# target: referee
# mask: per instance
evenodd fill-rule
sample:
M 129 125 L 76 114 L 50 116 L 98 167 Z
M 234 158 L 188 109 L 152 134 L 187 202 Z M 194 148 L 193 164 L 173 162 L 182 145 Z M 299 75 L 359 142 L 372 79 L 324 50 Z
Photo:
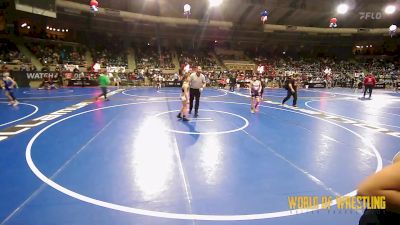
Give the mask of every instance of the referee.
M 292 75 L 289 75 L 289 76 L 285 82 L 285 88 L 287 91 L 287 95 L 283 101 L 282 100 L 282 105 L 286 104 L 284 103 L 289 100 L 292 95 L 293 97 L 293 107 L 297 107 L 297 86 L 296 82 L 297 74 L 295 79 L 294 77 L 293 79 Z
M 206 81 L 205 76 L 201 73 L 202 71 L 201 67 L 199 66 L 196 71 L 190 75 L 190 81 L 189 79 L 190 85 L 190 103 L 189 114 L 191 114 L 193 107 L 193 103 L 194 99 L 196 99 L 195 106 L 195 112 L 194 117 L 198 117 L 198 112 L 200 100 L 200 96 L 203 89 L 206 85 Z

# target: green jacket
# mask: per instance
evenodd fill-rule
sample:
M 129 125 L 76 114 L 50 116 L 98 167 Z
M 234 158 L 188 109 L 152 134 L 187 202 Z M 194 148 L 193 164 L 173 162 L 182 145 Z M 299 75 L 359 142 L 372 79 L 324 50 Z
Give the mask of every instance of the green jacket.
M 107 76 L 104 74 L 100 74 L 99 79 L 99 85 L 102 87 L 106 87 L 110 84 L 110 80 L 109 80 L 108 76 Z

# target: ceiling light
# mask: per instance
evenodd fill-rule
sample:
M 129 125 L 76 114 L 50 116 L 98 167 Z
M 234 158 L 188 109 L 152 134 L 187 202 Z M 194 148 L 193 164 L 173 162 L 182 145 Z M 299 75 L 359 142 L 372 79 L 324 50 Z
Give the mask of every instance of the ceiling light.
M 385 10 L 384 10 L 386 14 L 392 14 L 396 11 L 396 7 L 393 5 L 389 5 L 387 6 L 386 6 Z
M 209 3 L 210 7 L 214 7 L 218 6 L 222 4 L 223 0 L 209 0 Z
M 343 14 L 347 13 L 347 12 L 349 8 L 350 7 L 346 4 L 343 3 L 339 5 L 338 4 L 337 11 L 339 14 Z

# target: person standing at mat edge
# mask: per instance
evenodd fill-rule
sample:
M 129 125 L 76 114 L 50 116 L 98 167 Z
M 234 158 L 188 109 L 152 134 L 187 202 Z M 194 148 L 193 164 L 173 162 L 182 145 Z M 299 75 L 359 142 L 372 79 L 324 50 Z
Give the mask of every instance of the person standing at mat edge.
M 15 106 L 19 104 L 19 103 L 15 97 L 13 91 L 14 88 L 17 87 L 17 83 L 10 77 L 8 72 L 5 72 L 3 75 L 2 82 L 3 80 L 2 88 L 5 89 L 5 94 L 9 100 L 9 105 L 11 105 Z
M 284 105 L 286 101 L 288 101 L 292 95 L 293 97 L 293 107 L 297 107 L 297 87 L 295 78 L 292 77 L 292 75 L 289 75 L 289 76 L 285 83 L 285 86 L 284 86 L 287 91 L 287 95 L 285 99 L 282 101 L 282 105 Z
M 251 105 L 251 113 L 256 113 L 254 112 L 258 111 L 258 107 L 260 103 L 261 99 L 262 86 L 261 82 L 257 77 L 256 75 L 253 75 L 253 79 L 251 83 L 250 84 Z
M 102 93 L 100 95 L 96 97 L 96 101 L 97 101 L 99 97 L 104 96 L 104 98 L 106 101 L 110 101 L 109 100 L 107 97 L 107 87 L 110 83 L 110 81 L 107 75 L 103 72 L 104 73 L 100 73 L 99 79 L 99 83 Z
M 234 76 L 231 76 L 229 80 L 230 81 L 229 85 L 230 83 L 230 89 L 228 89 L 232 92 L 236 91 L 235 90 L 235 86 L 237 85 L 236 74 L 232 75 Z
M 196 68 L 196 72 L 192 73 L 189 80 L 190 86 L 190 99 L 189 114 L 191 114 L 193 107 L 193 103 L 194 99 L 196 99 L 195 106 L 195 112 L 194 116 L 198 118 L 198 112 L 200 101 L 201 91 L 202 93 L 203 89 L 206 85 L 206 80 L 204 74 L 202 74 L 202 70 L 200 66 Z
M 187 119 L 187 106 L 189 102 L 189 74 L 185 74 L 182 80 L 181 96 L 180 96 L 182 104 L 181 110 L 177 116 L 177 118 L 179 118 L 186 122 L 190 120 Z
M 372 91 L 374 87 L 376 84 L 376 80 L 374 76 L 371 73 L 367 75 L 364 80 L 364 88 L 365 86 L 364 95 L 363 97 L 364 99 L 367 92 L 368 90 L 369 94 L 369 99 L 371 99 Z

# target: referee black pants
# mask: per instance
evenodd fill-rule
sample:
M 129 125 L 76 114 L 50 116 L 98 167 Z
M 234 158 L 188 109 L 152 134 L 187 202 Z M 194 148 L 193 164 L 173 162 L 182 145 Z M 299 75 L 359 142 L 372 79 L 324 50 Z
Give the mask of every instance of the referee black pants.
M 291 90 L 287 90 L 287 94 L 286 98 L 282 101 L 282 105 L 283 104 L 290 99 L 291 96 L 293 96 L 293 106 L 296 106 L 297 104 L 297 91 L 296 91 L 292 93 Z
M 234 92 L 235 90 L 236 83 L 231 83 L 230 86 L 230 91 Z
M 369 98 L 371 98 L 373 87 L 373 85 L 365 85 L 364 95 L 364 99 L 367 92 L 368 90 L 369 94 Z
M 189 112 L 191 112 L 193 108 L 193 103 L 194 99 L 196 99 L 195 104 L 195 114 L 198 114 L 198 112 L 200 101 L 200 94 L 201 94 L 199 89 L 196 89 L 190 88 L 190 105 Z

